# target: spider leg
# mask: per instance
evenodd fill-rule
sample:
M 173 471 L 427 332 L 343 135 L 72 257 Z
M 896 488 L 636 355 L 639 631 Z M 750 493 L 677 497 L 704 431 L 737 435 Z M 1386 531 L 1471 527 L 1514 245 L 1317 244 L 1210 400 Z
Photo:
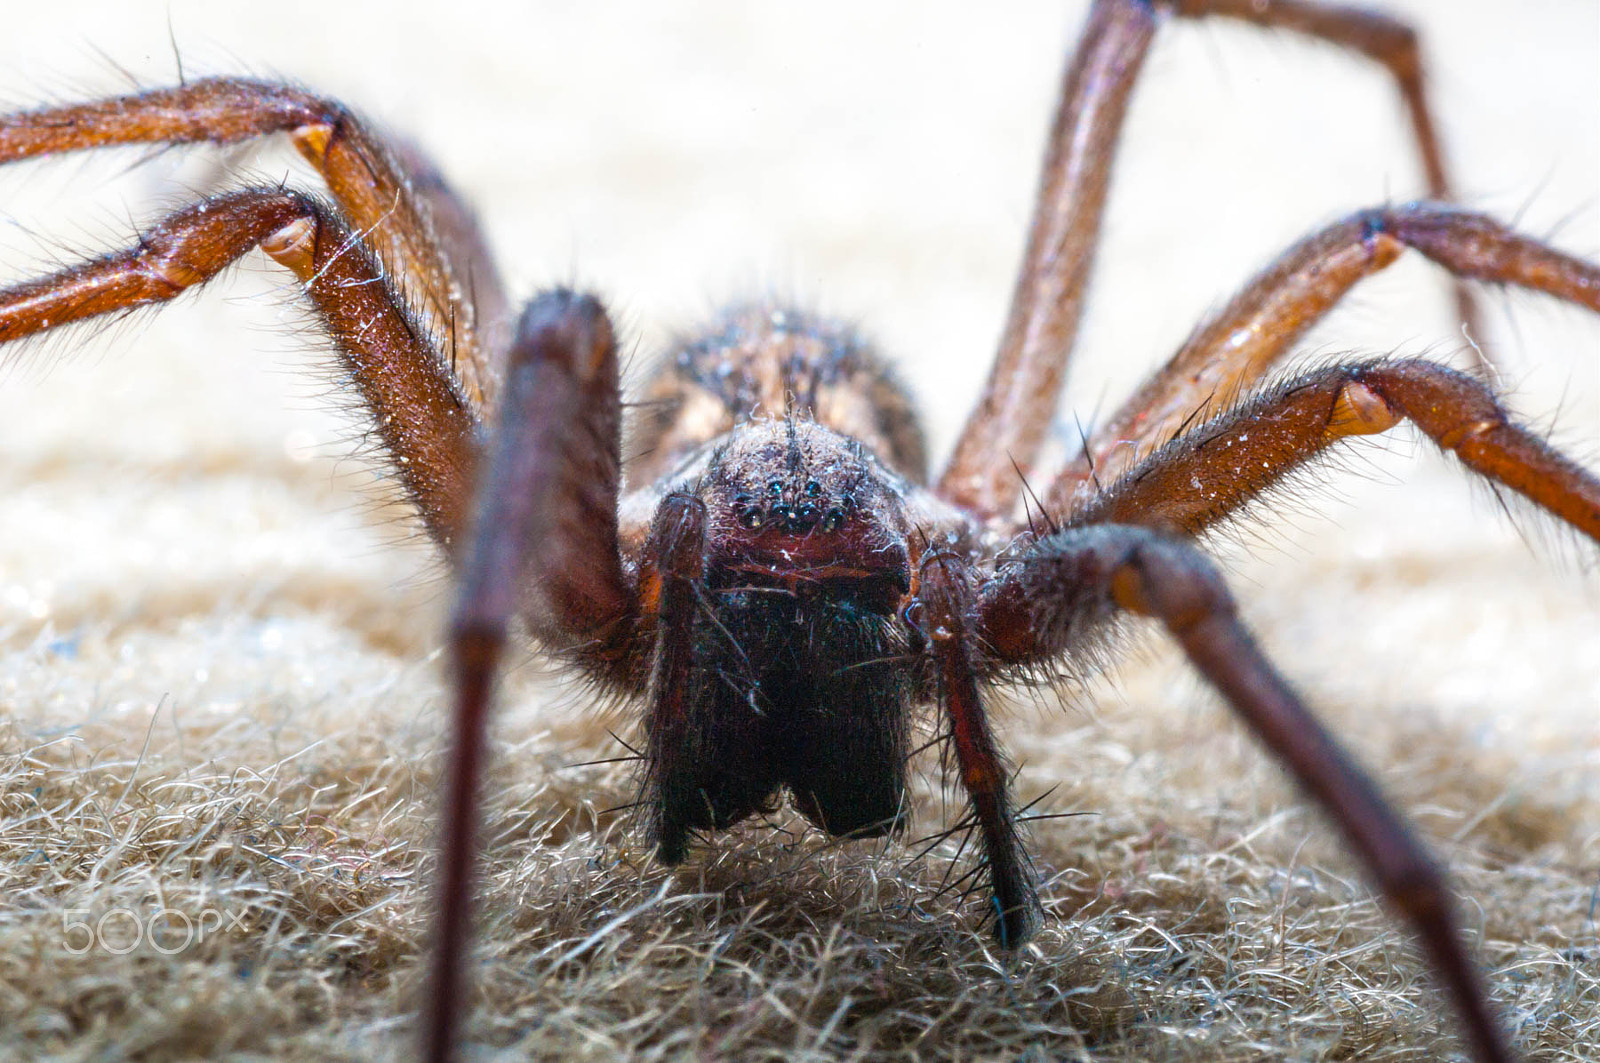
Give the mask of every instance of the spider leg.
M 619 475 L 620 403 L 617 348 L 611 325 L 597 299 L 564 290 L 545 292 L 526 307 L 507 358 L 507 373 L 497 430 L 479 489 L 471 537 L 462 566 L 449 640 L 456 699 L 450 763 L 445 787 L 431 990 L 425 1006 L 422 1051 L 428 1060 L 450 1059 L 463 996 L 462 962 L 467 948 L 479 785 L 492 686 L 514 616 L 523 615 L 535 635 L 562 650 L 601 649 L 618 634 L 633 606 L 618 552 L 616 505 Z
M 1359 53 L 1386 68 L 1394 80 L 1411 123 L 1413 135 L 1423 166 L 1429 200 L 1453 201 L 1456 197 L 1446 166 L 1430 104 L 1417 32 L 1408 24 L 1382 12 L 1358 7 L 1304 0 L 1174 0 L 1178 16 L 1195 19 L 1216 16 L 1240 20 L 1268 29 L 1284 29 Z M 1458 316 L 1472 338 L 1481 345 L 1484 336 L 1477 302 L 1469 288 L 1458 280 L 1454 290 Z
M 1093 259 L 1114 151 L 1132 89 L 1156 27 L 1156 15 L 1150 4 L 1135 0 L 1098 0 L 1063 76 L 1024 255 L 1000 345 L 978 404 L 968 417 L 937 485 L 937 494 L 986 518 L 1006 515 L 1016 503 L 1021 486 L 1011 461 L 1025 471 L 1032 465 L 1053 416 L 1077 330 L 1085 285 Z
M 346 219 L 374 249 L 389 276 L 404 277 L 424 323 L 451 342 L 450 356 L 467 395 L 482 407 L 494 401 L 499 369 L 489 363 L 508 305 L 498 273 L 470 209 L 447 187 L 435 166 L 415 147 L 400 140 L 385 141 L 341 104 L 286 85 L 238 78 L 208 78 L 183 85 L 85 103 L 0 116 L 0 163 L 116 145 L 197 143 L 232 144 L 285 131 L 300 154 L 318 171 Z
M 1334 307 L 1357 282 L 1393 263 L 1405 247 L 1413 248 L 1458 276 L 1531 288 L 1600 312 L 1600 268 L 1517 233 L 1486 216 L 1435 203 L 1359 211 L 1290 248 L 1258 275 L 1200 330 L 1093 435 L 1080 455 L 1056 476 L 1045 498 L 1051 512 L 1068 514 L 1096 479 L 1102 484 L 1112 482 L 1153 448 L 1225 406 L 1290 350 L 1294 342 Z
M 1512 1058 L 1478 972 L 1465 947 L 1443 875 L 1402 818 L 1386 802 L 1369 776 L 1350 758 L 1263 655 L 1237 616 L 1235 604 L 1213 563 L 1189 543 L 1149 529 L 1115 524 L 1065 529 L 1046 537 L 987 584 L 976 605 L 974 627 L 989 666 L 1026 665 L 1066 652 L 1086 630 L 1108 622 L 1119 610 L 1159 619 L 1190 660 L 1337 825 L 1381 891 L 1421 939 L 1426 954 L 1462 1017 L 1476 1057 L 1486 1063 Z
M 707 513 L 704 502 L 690 494 L 668 495 L 657 513 L 646 549 L 642 599 L 657 601 L 656 636 L 647 701 L 647 721 L 649 780 L 655 821 L 651 827 L 663 861 L 671 865 L 684 859 L 690 830 L 704 818 L 699 814 L 710 801 L 704 794 L 704 771 L 720 772 L 725 763 L 700 763 L 689 747 L 701 736 L 693 734 L 696 696 L 694 625 L 704 575 Z
M 257 188 L 217 196 L 174 213 L 144 233 L 135 247 L 0 291 L 0 344 L 89 318 L 166 302 L 214 277 L 256 245 L 298 277 L 369 411 L 396 473 L 433 537 L 451 553 L 463 523 L 476 456 L 477 417 L 443 362 L 422 333 L 410 311 L 345 223 L 326 207 L 299 193 Z
M 989 884 L 994 896 L 995 935 L 1002 947 L 1016 947 L 1026 940 L 1037 924 L 1040 908 L 1028 863 L 1019 838 L 1007 788 L 1008 773 L 983 707 L 968 628 L 974 595 L 967 569 L 955 556 L 933 551 L 922 560 L 919 597 L 923 613 L 922 624 L 934 670 L 939 701 L 948 718 L 960 781 L 969 797 L 982 840 Z
M 1424 359 L 1331 366 L 1309 372 L 1245 403 L 1159 449 L 1072 515 L 1073 525 L 1107 523 L 1159 526 L 1193 536 L 1222 520 L 1291 472 L 1342 439 L 1386 431 L 1404 419 L 1412 421 L 1444 451 L 1453 452 L 1469 469 L 1524 496 L 1600 543 L 1600 480 L 1515 422 L 1485 385 L 1464 374 Z
M 1063 77 L 1023 259 L 1001 340 L 982 394 L 966 422 L 938 483 L 938 494 L 986 518 L 1004 517 L 1015 507 L 1022 486 L 1013 469 L 1029 472 L 1053 417 L 1073 347 L 1121 126 L 1160 12 L 1172 10 L 1182 17 L 1227 16 L 1271 28 L 1282 28 L 1361 53 L 1383 65 L 1395 79 L 1409 116 L 1432 199 L 1453 197 L 1426 93 L 1415 30 L 1393 19 L 1354 8 L 1296 0 L 1097 0 Z M 1457 285 L 1458 306 L 1474 337 L 1481 335 L 1475 304 L 1465 286 Z

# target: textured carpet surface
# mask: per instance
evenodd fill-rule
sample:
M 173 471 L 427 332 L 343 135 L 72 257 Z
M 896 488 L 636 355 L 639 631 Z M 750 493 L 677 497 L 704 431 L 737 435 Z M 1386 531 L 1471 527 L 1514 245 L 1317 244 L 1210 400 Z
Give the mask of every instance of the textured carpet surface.
M 448 583 L 352 447 L 346 405 L 281 273 L 257 257 L 168 310 L 24 347 L 0 381 L 0 1058 L 362 1058 L 403 1053 L 421 970 L 443 691 L 437 654 Z M 1022 800 L 1074 816 L 1031 825 L 1050 914 L 1034 948 L 1007 964 L 975 929 L 979 913 L 943 887 L 955 848 L 829 843 L 789 816 L 729 833 L 671 873 L 653 863 L 625 814 L 635 783 L 615 738 L 636 735 L 635 710 L 603 712 L 530 653 L 502 691 L 483 889 L 479 994 L 467 1034 L 482 1051 L 569 1057 L 874 1058 L 1265 1059 L 1437 1059 L 1458 1048 L 1422 967 L 1325 825 L 1162 641 L 1148 632 L 1122 667 L 1071 699 L 1021 697 L 1001 710 Z M 355 4 L 63 3 L 8 12 L 0 49 L 0 100 L 13 107 L 175 81 L 174 40 L 186 73 L 242 72 L 298 78 L 417 138 L 478 207 L 515 291 L 575 280 L 608 298 L 639 366 L 665 340 L 731 299 L 773 295 L 856 320 L 896 361 L 924 404 L 937 454 L 947 448 L 982 378 L 1009 292 L 1062 49 L 1084 18 L 1081 2 L 1012 4 L 1002 20 L 956 4 Z M 1249 620 L 1277 660 L 1447 860 L 1494 993 L 1530 1060 L 1593 1059 L 1600 1040 L 1600 637 L 1593 553 L 1519 510 L 1514 524 L 1452 465 L 1404 432 L 1358 451 L 1220 547 Z M 1104 412 L 1274 252 L 1345 211 L 1411 197 L 1422 187 L 1390 86 L 1371 68 L 1328 50 L 1232 27 L 1173 25 L 1162 30 L 1130 120 L 1061 431 Z M 1600 252 L 1600 27 L 1590 4 L 1397 3 L 1423 29 L 1444 129 L 1466 201 L 1587 257 Z M 305 176 L 281 144 L 264 149 L 62 160 L 0 172 L 0 278 L 10 281 L 130 240 L 135 227 L 203 189 Z M 1513 407 L 1594 468 L 1600 455 L 1600 323 L 1545 299 L 1488 292 L 1490 336 Z M 1462 344 L 1438 273 L 1408 255 L 1300 344 L 1303 358 L 1396 352 L 1458 361 Z M 914 837 L 959 818 L 924 757 Z

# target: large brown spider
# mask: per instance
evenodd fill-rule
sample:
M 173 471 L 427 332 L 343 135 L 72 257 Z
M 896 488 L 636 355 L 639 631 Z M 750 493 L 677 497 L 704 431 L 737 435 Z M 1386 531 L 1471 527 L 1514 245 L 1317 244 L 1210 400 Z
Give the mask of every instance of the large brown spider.
M 906 590 L 899 580 L 899 561 L 891 568 L 891 572 L 886 574 L 886 585 L 876 588 L 858 589 L 856 593 L 856 607 L 867 613 L 881 613 L 891 619 L 904 615 L 906 607 L 920 605 L 920 616 L 915 608 L 907 621 L 900 621 L 905 625 L 896 629 L 911 641 L 906 653 L 921 649 L 915 643 L 917 632 L 938 632 L 939 624 L 938 610 L 946 610 L 946 615 L 942 616 L 946 627 L 952 629 L 965 618 L 976 623 L 988 623 L 991 636 L 988 640 L 990 647 L 997 647 L 1005 653 L 1006 641 L 1002 636 L 1018 636 L 1018 634 L 1033 634 L 1034 623 L 1026 624 L 1027 631 L 1017 628 L 1009 628 L 995 620 L 995 616 L 1000 616 L 1004 599 L 996 596 L 1012 586 L 1021 586 L 1019 580 L 1026 582 L 1026 577 L 1022 573 L 1042 567 L 1036 558 L 1033 563 L 1026 559 L 1026 550 L 1023 559 L 1016 563 L 1016 567 L 1006 569 L 1001 571 L 1017 577 L 1006 576 L 1007 583 L 1002 583 L 1002 589 L 990 592 L 989 612 L 968 617 L 968 610 L 956 610 L 950 606 L 949 598 L 954 594 L 958 594 L 958 581 L 954 574 L 955 560 L 941 560 L 942 555 L 928 549 L 928 543 L 919 540 L 930 540 L 937 545 L 948 522 L 958 526 L 963 521 L 952 515 L 942 515 L 935 509 L 931 514 L 908 524 L 899 546 L 906 549 L 907 557 L 904 567 L 904 583 L 909 584 L 920 576 L 926 589 L 914 602 L 899 599 L 899 592 Z M 806 514 L 805 509 L 806 503 L 805 498 L 789 498 L 784 491 L 789 490 L 801 490 L 803 496 L 811 494 L 810 487 L 811 480 L 801 478 L 785 485 L 779 491 L 779 499 L 775 503 L 758 498 L 758 490 L 747 491 L 751 498 L 740 499 L 738 488 L 734 488 L 725 496 L 710 495 L 710 501 L 721 504 L 736 520 L 740 517 L 748 517 L 758 523 L 762 523 L 763 535 L 776 535 L 780 532 L 797 533 L 799 543 L 810 543 L 812 549 L 816 548 L 821 532 L 813 532 L 813 528 L 825 528 L 831 532 L 847 532 L 853 520 L 859 520 L 858 515 L 854 515 L 849 506 L 841 506 L 836 518 L 828 507 L 821 507 L 813 514 Z M 952 656 L 951 645 L 960 645 L 968 656 L 973 655 L 979 645 L 974 642 L 970 644 L 952 644 L 951 640 L 934 639 L 925 647 L 929 660 L 924 667 L 931 670 L 920 676 L 914 671 L 911 678 L 906 680 L 910 684 L 926 684 L 929 688 L 938 687 L 949 692 L 958 692 L 955 696 L 946 695 L 947 704 L 954 704 L 954 708 L 960 709 L 962 698 L 958 693 L 962 687 L 955 680 L 960 679 L 960 655 Z M 1003 933 L 1016 937 L 1021 933 L 1029 904 L 1027 892 L 1016 877 L 1003 874 L 1000 878 L 1000 911 L 1010 914 L 1010 919 L 1003 919 L 999 923 Z M 770 559 L 762 559 L 762 571 L 753 574 L 748 572 L 742 578 L 755 582 L 762 593 L 751 598 L 752 602 L 760 602 L 767 599 L 798 602 L 808 599 L 797 584 L 792 583 L 792 577 L 780 581 L 777 574 L 771 571 Z M 1590 520 L 1594 514 L 1594 482 L 1584 475 L 1575 471 L 1568 473 L 1568 481 L 1582 496 L 1581 501 Z M 1166 556 L 1165 551 L 1176 551 L 1173 557 L 1178 557 L 1187 573 L 1206 572 L 1202 562 L 1198 562 L 1197 557 L 1184 550 L 1163 544 L 1154 548 L 1158 557 Z M 668 573 L 662 582 L 662 592 L 659 598 L 666 613 L 672 612 L 672 602 L 686 602 L 681 590 L 676 600 L 672 591 L 674 584 L 670 578 L 675 569 L 667 565 L 660 565 L 658 556 L 658 570 Z M 847 825 L 837 823 L 837 813 L 830 815 L 829 798 L 818 796 L 810 805 L 802 799 L 802 808 L 810 808 L 810 814 L 829 821 L 829 826 L 840 828 Z M 990 842 L 998 859 L 997 868 L 1006 868 L 1010 862 L 1005 854 L 1012 847 L 1003 840 L 1003 816 L 994 816 L 994 824 L 998 824 L 998 832 Z M 1122 592 L 1122 605 L 1149 605 L 1145 600 L 1150 591 L 1141 591 L 1137 583 L 1130 587 L 1117 588 L 1112 584 L 1116 590 Z M 1018 482 L 1009 464 L 986 460 L 981 465 L 981 471 L 997 472 L 1001 479 L 1013 486 Z M 1368 397 L 1360 386 L 1354 391 L 1344 392 L 1352 410 L 1362 413 L 1372 410 L 1368 402 Z M 440 513 L 449 508 L 441 503 L 435 503 L 431 510 L 425 500 L 421 507 L 427 517 L 434 517 L 435 527 L 443 527 Z M 846 551 L 841 554 L 835 554 L 824 559 L 830 565 L 856 562 L 857 568 L 867 568 L 859 563 L 859 557 L 849 557 L 850 551 Z M 429 483 L 425 477 L 421 480 L 413 480 L 413 494 L 427 496 L 432 488 L 438 488 L 437 483 Z M 5 323 L 26 322 L 27 317 L 13 311 L 10 315 L 0 310 L 0 328 L 5 327 Z M 1011 458 L 1018 458 L 1019 464 L 1025 467 L 1030 463 L 1026 458 L 1026 448 L 1020 448 L 1013 444 L 1004 449 L 1010 451 Z M 670 801 L 666 806 L 669 810 L 661 819 L 670 826 L 662 829 L 662 843 L 669 844 L 672 835 L 670 809 Z M 826 488 L 833 487 L 822 474 L 817 476 L 816 494 L 822 498 L 830 498 Z M 795 325 L 800 325 L 800 331 L 805 334 L 805 319 L 789 319 L 779 325 L 780 330 L 794 330 Z M 685 819 L 693 821 L 698 814 L 691 804 L 678 804 L 677 809 Z M 883 434 L 882 427 L 872 423 L 872 426 L 855 426 L 863 429 L 857 434 L 872 440 L 872 434 L 877 431 Z M 717 800 L 712 800 L 712 805 L 717 811 L 717 815 L 731 815 L 739 810 L 738 802 L 733 802 L 733 807 L 723 808 L 717 806 Z M 211 204 L 211 213 L 217 213 L 238 200 L 225 200 L 214 200 Z M 650 541 L 642 528 L 649 524 L 648 520 L 640 520 L 635 527 L 640 528 L 634 548 L 640 547 L 640 540 Z M 787 431 L 793 423 L 788 419 L 783 419 L 773 426 L 772 432 Z M 735 640 L 743 646 L 748 640 L 757 638 L 753 632 L 745 632 L 741 630 Z M 681 519 L 693 528 L 693 520 L 694 505 L 684 510 Z M 658 756 L 654 757 L 654 763 L 659 767 L 663 764 L 670 764 L 670 757 L 664 752 L 658 752 Z M 1444 375 L 1437 378 L 1452 383 L 1457 387 L 1470 387 L 1470 384 L 1463 383 L 1452 376 Z M 672 660 L 672 654 L 656 651 L 657 667 L 661 668 L 660 660 Z M 990 758 L 983 755 L 980 742 L 976 753 L 976 759 L 980 766 Z M 829 575 L 855 579 L 860 574 L 855 572 L 847 573 L 834 572 Z M 508 528 L 513 526 L 500 522 L 488 522 L 484 527 Z M 1058 515 L 1067 511 L 1067 506 L 1050 506 L 1050 511 Z M 882 805 L 878 805 L 878 810 L 894 807 L 896 801 L 885 799 Z M 902 445 L 898 449 L 904 457 L 904 451 L 909 450 L 910 444 L 902 434 Z M 807 431 L 814 433 L 814 429 L 807 429 L 802 425 L 795 428 L 795 435 L 805 435 Z M 763 328 L 771 328 L 771 319 L 765 317 L 756 324 Z M 859 501 L 866 491 L 853 490 L 850 497 Z M 1251 451 L 1251 458 L 1266 458 L 1266 451 Z M 1168 501 L 1182 491 L 1171 491 L 1171 493 L 1163 493 L 1163 501 Z M 557 572 L 568 573 L 573 572 L 573 568 L 568 565 L 560 565 Z M 543 418 L 530 421 L 531 426 L 550 423 Z M 792 525 L 792 527 L 779 528 L 778 532 L 773 532 L 774 520 L 782 525 Z M 482 596 L 472 596 L 467 596 L 468 602 L 482 602 Z M 738 588 L 745 594 L 749 594 L 753 590 L 741 583 Z M 918 554 L 923 554 L 919 564 L 914 565 L 910 559 Z M 715 729 L 709 739 L 715 741 L 723 732 Z M 1487 1036 L 1485 1026 L 1479 1025 L 1477 1031 L 1483 1038 Z M 750 798 L 749 804 L 760 804 L 757 799 L 763 794 L 756 794 Z M 754 484 L 755 488 L 769 487 L 765 479 Z M 59 314 L 50 312 L 51 323 L 59 322 Z M 976 544 L 983 537 L 975 534 L 967 537 Z M 891 443 L 879 450 L 897 451 L 895 446 Z M 844 599 L 850 599 L 850 594 L 845 594 L 837 588 L 833 589 Z M 461 897 L 461 890 L 450 890 L 451 897 Z M 1583 267 L 1572 264 L 1565 264 L 1575 271 L 1582 271 Z M 978 561 L 978 567 L 987 574 L 987 565 Z M 1056 546 L 1062 546 L 1061 537 L 1050 541 Z M 739 399 L 742 408 L 748 396 L 740 394 Z M 1454 965 L 1453 970 L 1460 972 L 1459 961 L 1450 961 Z M 837 520 L 838 528 L 827 528 L 827 524 Z M 714 522 L 714 527 L 728 527 L 728 522 L 724 520 L 720 525 Z M 836 500 L 843 504 L 843 491 L 834 491 L 841 497 Z M 1138 564 L 1134 564 L 1133 575 L 1139 577 Z M 776 661 L 781 654 L 781 647 L 773 647 L 779 654 L 772 659 Z M 392 447 L 405 447 L 405 442 L 392 443 Z M 997 773 L 989 772 L 990 779 L 998 780 Z M 813 794 L 819 794 L 815 783 L 811 783 Z M 586 594 L 581 600 L 593 600 L 592 594 Z M 1591 524 L 1583 526 L 1592 534 L 1594 530 Z M 846 813 L 851 806 L 850 800 L 846 800 L 845 806 Z M 1197 579 L 1210 586 L 1205 580 L 1205 576 L 1197 576 Z M 730 527 L 730 535 L 736 537 L 738 533 Z M 794 783 L 794 776 L 786 776 L 786 780 Z M 1140 519 L 1137 514 L 1132 517 L 1123 517 L 1123 519 Z M 1164 431 L 1155 431 L 1153 435 L 1163 435 Z M 277 231 L 282 231 L 282 226 L 272 226 Z M 715 552 L 709 552 L 706 557 L 715 557 Z M 655 736 L 659 739 L 662 731 L 658 729 Z M 656 554 L 662 554 L 662 548 L 656 548 Z M 456 837 L 464 836 L 464 832 L 456 832 Z M 194 91 L 205 91 L 200 85 Z M 981 501 L 981 490 L 978 495 L 973 496 Z M 729 668 L 737 675 L 739 669 Z M 591 483 L 595 481 L 590 477 L 585 481 Z M 927 614 L 933 609 L 933 619 Z M 652 458 L 645 457 L 645 465 Z M 647 479 L 635 472 L 639 479 Z M 1189 402 L 1186 408 L 1191 407 L 1195 403 Z M 678 570 L 678 575 L 683 576 L 683 570 Z M 1009 880 L 1014 884 L 1009 886 L 1005 884 Z M 655 525 L 660 529 L 668 525 Z M 754 514 L 755 509 L 760 509 L 759 514 Z M 594 554 L 590 554 L 589 559 L 594 560 Z M 899 735 L 893 735 L 894 740 L 898 740 Z M 285 257 L 294 259 L 291 253 Z M 811 532 L 810 537 L 801 534 Z M 630 577 L 638 574 L 630 571 Z M 634 682 L 642 682 L 637 676 Z M 606 394 L 610 394 L 611 389 L 606 389 Z M 960 742 L 956 750 L 960 753 Z M 508 425 L 516 421 L 506 421 Z M 658 453 L 654 458 L 662 458 Z M 1007 534 L 1001 538 L 1011 538 Z M 881 542 L 874 546 L 884 546 Z M 995 506 L 997 511 L 1003 507 Z M 1419 373 L 1426 371 L 1418 368 Z M 571 320 L 569 316 L 562 320 Z M 33 318 L 38 321 L 38 314 Z M 418 464 L 426 464 L 423 460 Z M 648 565 L 644 567 L 648 573 Z M 773 392 L 774 396 L 780 392 Z M 894 431 L 887 434 L 894 435 Z M 683 527 L 682 522 L 678 527 Z M 460 505 L 459 500 L 455 504 Z M 723 586 L 725 590 L 730 588 Z

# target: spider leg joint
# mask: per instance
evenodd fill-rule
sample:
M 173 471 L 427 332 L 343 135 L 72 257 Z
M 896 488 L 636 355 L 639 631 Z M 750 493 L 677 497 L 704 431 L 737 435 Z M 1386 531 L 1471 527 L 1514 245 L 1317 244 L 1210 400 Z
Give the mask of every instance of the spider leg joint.
M 303 280 L 309 279 L 314 272 L 314 254 L 316 242 L 317 226 L 315 218 L 303 217 L 290 222 L 261 241 L 261 250 L 273 259 L 291 270 L 295 275 Z
M 1330 438 L 1381 433 L 1395 426 L 1401 418 L 1380 395 L 1360 380 L 1350 380 L 1341 387 L 1336 397 L 1329 417 L 1328 434 Z
M 290 132 L 291 141 L 304 158 L 315 163 L 325 158 L 334 134 L 334 128 L 330 124 L 319 122 L 301 126 Z

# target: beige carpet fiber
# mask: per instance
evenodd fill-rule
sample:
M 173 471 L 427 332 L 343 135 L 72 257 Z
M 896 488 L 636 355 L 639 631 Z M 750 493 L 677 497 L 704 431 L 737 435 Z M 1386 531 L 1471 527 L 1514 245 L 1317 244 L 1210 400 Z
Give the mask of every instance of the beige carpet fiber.
M 422 965 L 443 696 L 437 650 L 449 586 L 364 462 L 349 460 L 351 431 L 283 275 L 254 255 L 222 282 L 166 311 L 24 347 L 0 381 L 0 1058 L 363 1058 L 404 1054 Z M 954 847 L 828 843 L 790 817 L 730 833 L 671 873 L 654 864 L 621 806 L 635 791 L 617 739 L 636 735 L 635 711 L 604 714 L 530 653 L 504 684 L 487 834 L 477 999 L 466 1032 L 482 1055 L 693 1058 L 1442 1059 L 1458 1045 L 1415 955 L 1320 819 L 1152 632 L 1121 668 L 1072 700 L 1023 698 L 1004 710 L 1003 735 L 1037 811 L 1090 813 L 1032 825 L 1050 916 L 1034 947 L 1008 963 L 974 931 L 978 913 L 942 888 Z M 1083 20 L 1083 3 L 886 4 L 97 3 L 64 0 L 7 11 L 0 41 L 0 98 L 13 107 L 176 80 L 175 40 L 187 74 L 242 71 L 298 78 L 416 136 L 478 207 L 517 292 L 574 279 L 607 297 L 638 357 L 727 299 L 774 293 L 856 319 L 897 361 L 921 398 L 941 453 L 978 388 L 1007 298 L 1062 47 Z M 1600 1049 L 1600 624 L 1593 550 L 1522 514 L 1514 525 L 1455 468 L 1405 432 L 1360 452 L 1223 546 L 1248 622 L 1448 862 L 1495 997 L 1530 1060 L 1592 1060 Z M 1342 211 L 1414 195 L 1421 184 L 1388 83 L 1335 52 L 1231 27 L 1175 25 L 1162 32 L 1131 118 L 1061 433 L 1112 404 L 1271 254 Z M 1585 256 L 1600 252 L 1600 28 L 1592 4 L 1397 3 L 1425 32 L 1444 129 L 1467 201 Z M 199 189 L 300 174 L 281 147 L 72 159 L 0 172 L 0 278 L 12 280 L 111 245 Z M 1591 465 L 1600 460 L 1600 322 L 1544 299 L 1488 292 L 1490 339 L 1514 406 Z M 1301 346 L 1305 358 L 1395 351 L 1458 359 L 1462 344 L 1439 276 L 1409 257 L 1360 292 Z M 915 834 L 958 817 L 923 762 Z

